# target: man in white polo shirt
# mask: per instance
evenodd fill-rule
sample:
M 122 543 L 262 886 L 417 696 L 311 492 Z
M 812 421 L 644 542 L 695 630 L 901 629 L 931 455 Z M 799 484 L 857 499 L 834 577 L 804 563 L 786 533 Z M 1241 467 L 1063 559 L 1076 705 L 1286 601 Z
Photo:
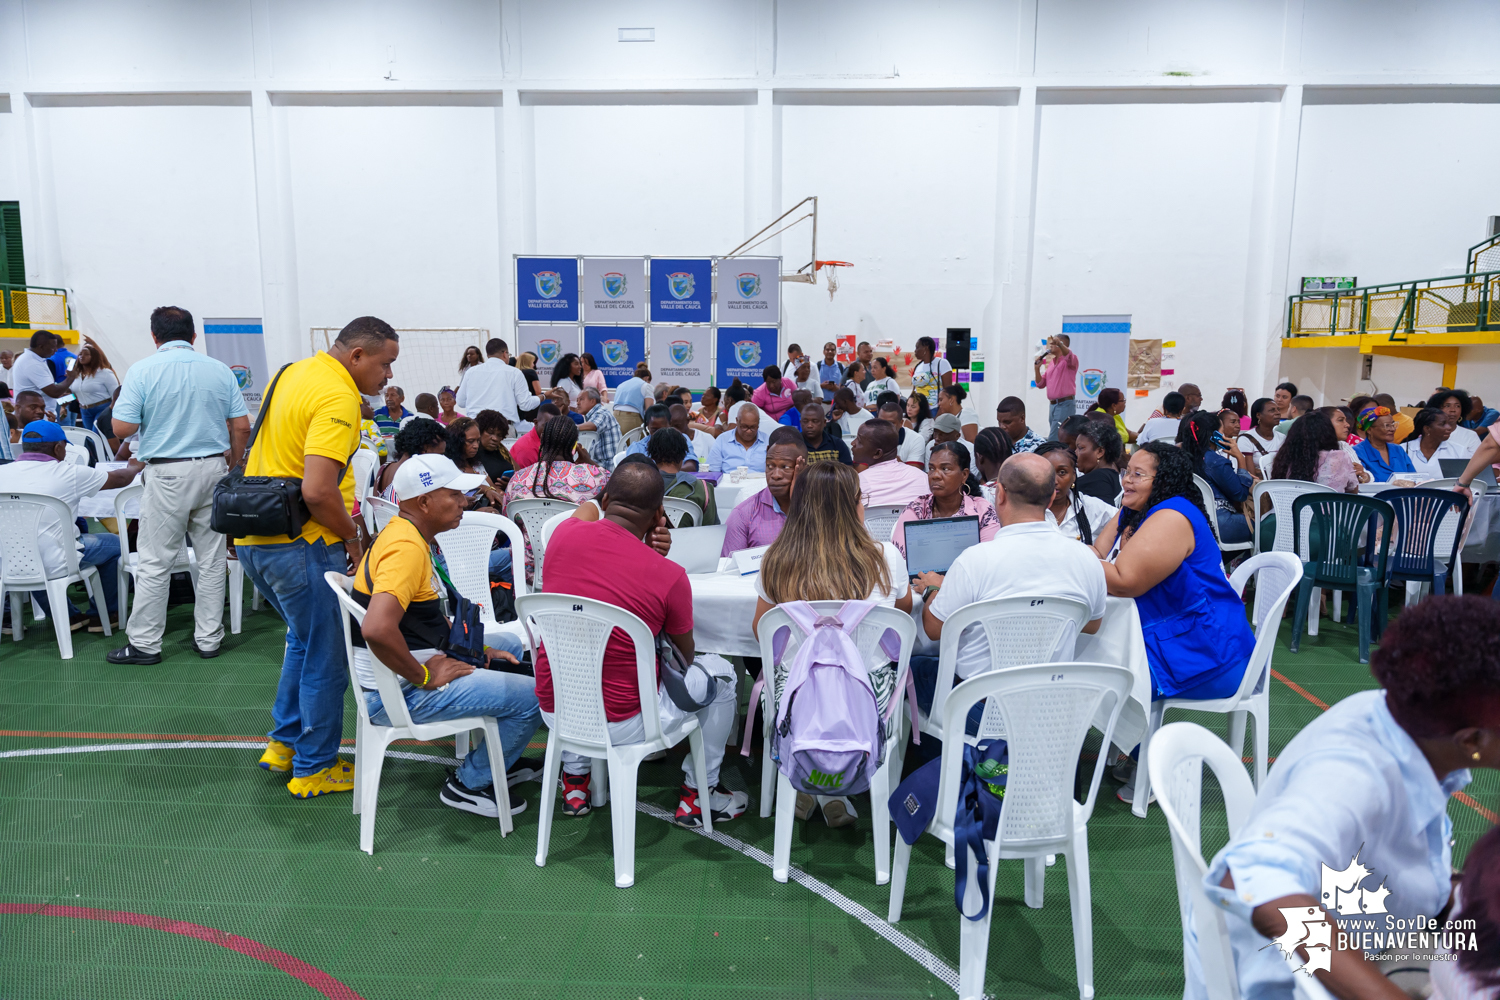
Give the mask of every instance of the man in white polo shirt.
M 509 354 L 507 344 L 499 338 L 492 338 L 486 345 L 487 359 L 484 364 L 472 367 L 464 374 L 456 396 L 456 406 L 464 413 L 474 414 L 487 409 L 501 413 L 513 427 L 520 423 L 519 411 L 534 411 L 540 402 L 539 398 L 531 393 L 521 370 L 508 364 Z M 529 423 L 520 427 L 521 431 L 529 430 Z
M 58 399 L 70 394 L 72 384 L 79 374 L 75 366 L 60 382 L 48 361 L 63 344 L 61 337 L 49 331 L 37 331 L 30 336 L 29 347 L 16 357 L 12 367 L 13 382 L 10 386 L 15 394 L 25 391 L 35 392 L 42 396 L 48 416 L 54 418 L 58 410 Z
M 1044 518 L 1055 488 L 1055 472 L 1046 457 L 1021 452 L 1005 460 L 997 480 L 995 505 L 1002 527 L 992 540 L 969 547 L 956 559 L 946 574 L 924 573 L 918 579 L 923 586 L 941 588 L 927 596 L 923 613 L 924 630 L 931 640 L 941 640 L 945 621 L 964 606 L 977 602 L 1013 597 L 1050 597 L 1077 600 L 1090 608 L 1090 619 L 1083 632 L 1096 633 L 1104 612 L 1107 585 L 1097 553 L 1060 532 Z M 977 623 L 964 630 L 957 655 L 954 682 L 992 669 L 988 641 Z M 938 657 L 913 656 L 910 663 L 920 708 L 931 711 L 937 674 Z M 983 709 L 981 704 L 970 713 L 971 724 L 976 726 Z

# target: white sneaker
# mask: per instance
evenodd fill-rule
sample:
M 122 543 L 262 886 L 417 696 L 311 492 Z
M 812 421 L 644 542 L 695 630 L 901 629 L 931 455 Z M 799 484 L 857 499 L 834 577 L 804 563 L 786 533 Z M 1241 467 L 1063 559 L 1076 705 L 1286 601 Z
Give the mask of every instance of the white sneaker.
M 850 825 L 856 822 L 858 815 L 850 798 L 841 796 L 819 796 L 818 801 L 828 826 L 832 828 L 837 828 Z

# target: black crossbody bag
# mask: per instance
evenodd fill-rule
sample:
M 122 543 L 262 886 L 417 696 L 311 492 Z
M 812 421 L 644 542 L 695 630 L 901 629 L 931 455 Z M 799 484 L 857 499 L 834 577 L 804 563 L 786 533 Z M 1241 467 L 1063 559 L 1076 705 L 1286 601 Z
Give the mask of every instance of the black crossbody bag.
M 245 476 L 244 468 L 273 400 L 275 389 L 289 364 L 279 370 L 268 389 L 241 462 L 215 485 L 210 526 L 212 530 L 232 537 L 285 535 L 296 539 L 311 516 L 302 495 L 302 478 L 295 477 Z M 339 482 L 349 469 L 346 461 Z

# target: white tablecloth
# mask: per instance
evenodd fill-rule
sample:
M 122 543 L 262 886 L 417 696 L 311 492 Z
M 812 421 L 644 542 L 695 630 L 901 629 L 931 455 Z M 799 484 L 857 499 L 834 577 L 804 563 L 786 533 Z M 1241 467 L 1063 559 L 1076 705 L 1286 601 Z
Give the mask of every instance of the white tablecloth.
M 127 486 L 117 489 L 103 490 L 91 497 L 82 499 L 77 506 L 78 516 L 86 518 L 111 518 L 115 516 L 114 499 Z M 128 502 L 125 509 L 126 517 L 138 518 L 140 513 L 140 502 L 138 497 Z M 126 463 L 116 462 L 101 462 L 96 464 L 95 468 L 108 472 L 125 467 Z
M 732 573 L 688 574 L 693 593 L 694 639 L 697 650 L 728 656 L 759 657 L 760 649 L 751 628 L 757 601 L 754 575 L 742 576 Z
M 730 474 L 725 476 L 715 485 L 716 506 L 720 513 L 721 520 L 737 505 L 756 493 L 766 488 L 766 481 L 763 474 L 748 475 L 741 483 L 732 483 Z
M 1106 599 L 1106 610 L 1098 631 L 1094 635 L 1081 634 L 1075 648 L 1075 660 L 1121 665 L 1131 670 L 1134 678 L 1127 702 L 1123 707 L 1112 738 L 1115 744 L 1128 751 L 1138 744 L 1145 735 L 1148 723 L 1152 689 L 1151 677 L 1137 605 L 1133 599 L 1111 596 Z M 1107 720 L 1107 713 L 1102 708 L 1094 723 L 1102 729 Z
M 1487 494 L 1472 507 L 1467 540 L 1460 557 L 1463 562 L 1480 563 L 1500 560 L 1500 494 Z

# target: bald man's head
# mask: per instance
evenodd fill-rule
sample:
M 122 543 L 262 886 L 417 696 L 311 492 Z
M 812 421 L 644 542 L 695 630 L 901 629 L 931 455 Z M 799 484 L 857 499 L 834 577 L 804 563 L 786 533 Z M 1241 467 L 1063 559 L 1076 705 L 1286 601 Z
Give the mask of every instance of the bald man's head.
M 1045 508 L 1049 505 L 1055 492 L 1056 474 L 1052 463 L 1045 457 L 1030 453 L 1020 453 L 1012 456 L 1003 463 L 999 472 L 996 508 L 1003 524 L 1043 520 Z

